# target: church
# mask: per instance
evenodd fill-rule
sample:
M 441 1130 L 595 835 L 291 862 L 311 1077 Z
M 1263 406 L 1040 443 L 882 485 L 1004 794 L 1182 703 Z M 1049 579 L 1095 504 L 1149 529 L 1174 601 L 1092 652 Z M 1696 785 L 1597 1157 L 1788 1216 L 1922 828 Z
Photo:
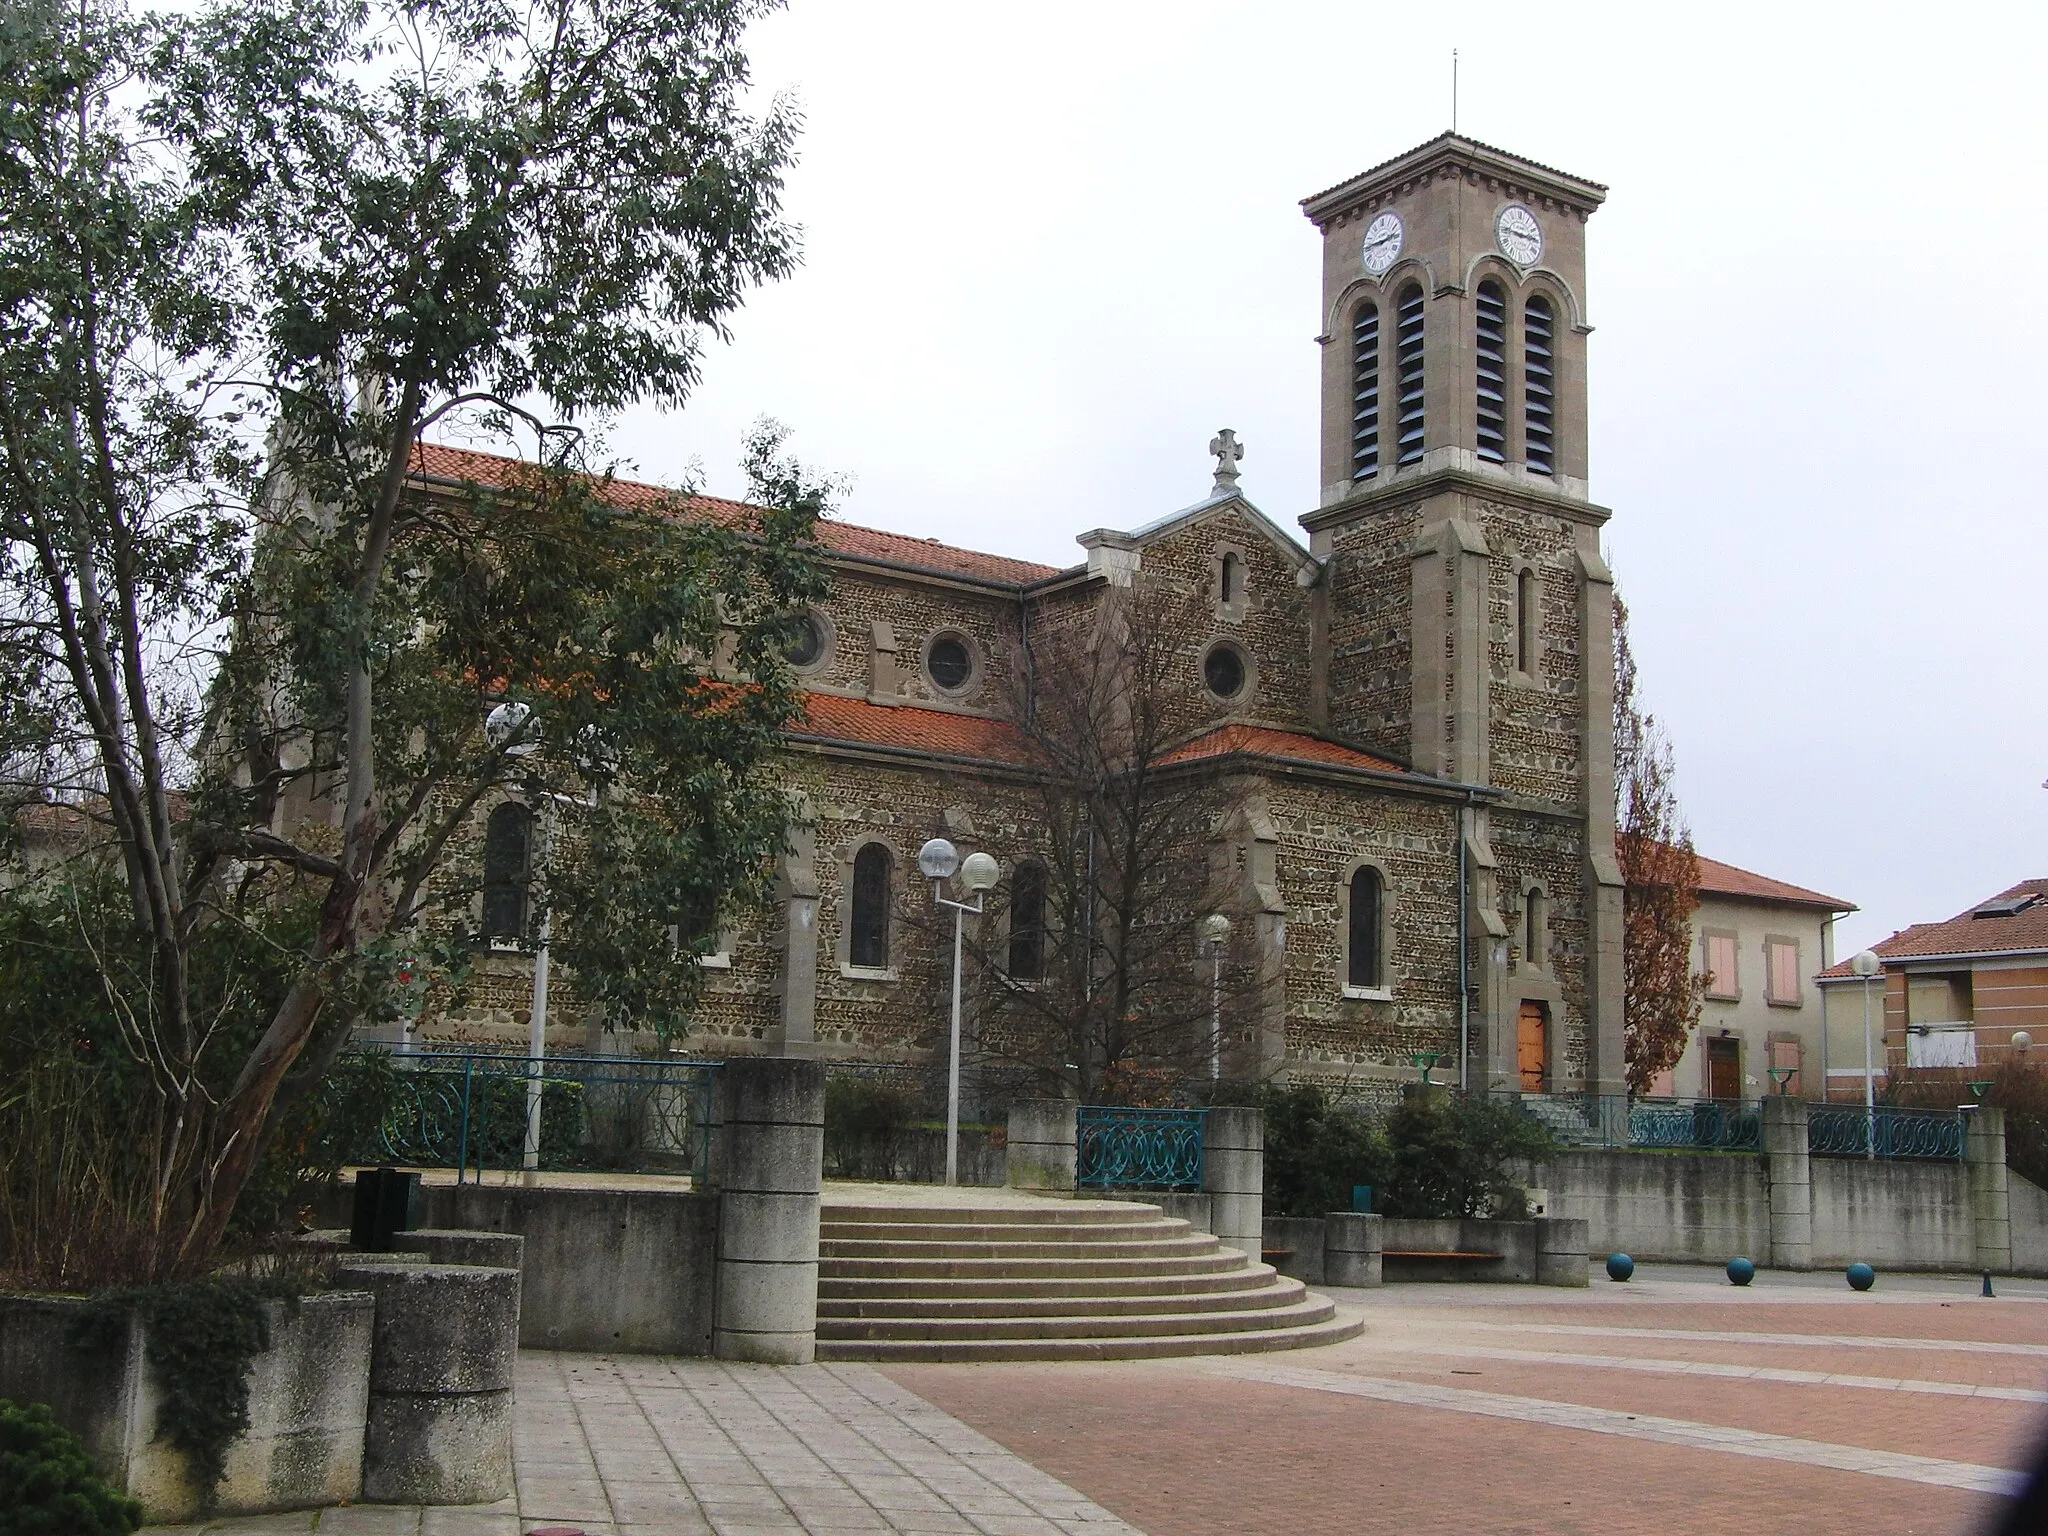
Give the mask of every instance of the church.
M 1174 755 L 1212 770 L 1231 802 L 1214 835 L 1241 888 L 1236 954 L 1264 981 L 1228 1034 L 1223 1076 L 1325 1081 L 1385 1092 L 1433 1067 L 1434 1081 L 1541 1091 L 1623 1089 L 1622 883 L 1614 852 L 1612 582 L 1599 551 L 1608 512 L 1587 496 L 1585 230 L 1603 186 L 1448 133 L 1301 203 L 1322 238 L 1320 504 L 1298 517 L 1305 543 L 1239 492 L 1235 434 L 1217 433 L 1214 491 L 1188 508 L 1133 508 L 1131 529 L 1079 531 L 1080 560 L 1062 569 L 832 521 L 818 530 L 834 591 L 808 615 L 792 658 L 807 691 L 806 716 L 785 739 L 786 774 L 807 815 L 780 867 L 774 908 L 719 935 L 687 1054 L 788 1053 L 851 1061 L 933 1062 L 946 1052 L 949 934 L 903 915 L 932 908 L 915 856 L 933 835 L 998 858 L 1013 931 L 1035 897 L 1011 852 L 1028 840 L 1010 698 L 1031 636 L 1146 580 L 1176 584 L 1200 605 L 1177 659 L 1186 729 Z M 511 1046 L 526 989 L 519 956 L 494 954 L 459 1036 Z M 489 479 L 491 460 L 429 448 L 434 474 Z M 583 1026 L 563 1016 L 550 1049 L 576 1049 Z M 1031 943 L 1011 943 L 1015 964 L 1033 964 Z

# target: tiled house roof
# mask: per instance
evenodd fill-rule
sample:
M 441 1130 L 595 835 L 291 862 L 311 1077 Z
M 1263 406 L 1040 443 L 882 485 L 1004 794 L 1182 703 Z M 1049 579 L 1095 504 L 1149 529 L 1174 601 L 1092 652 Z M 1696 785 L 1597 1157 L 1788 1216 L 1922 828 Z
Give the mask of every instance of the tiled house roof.
M 1174 763 L 1233 755 L 1242 755 L 1359 769 L 1372 772 L 1407 775 L 1411 772 L 1400 765 L 1344 745 L 1297 732 L 1240 724 L 1226 724 L 1195 738 L 1164 755 L 1163 762 Z
M 1939 956 L 2048 953 L 2048 877 L 2025 880 L 1945 921 L 1914 925 L 1871 947 L 1881 959 L 1892 962 Z M 1823 979 L 1853 976 L 1846 961 L 1822 973 Z
M 1058 574 L 1063 568 L 964 549 L 925 539 L 825 519 L 817 525 L 817 542 L 827 550 L 850 557 L 881 560 L 926 571 L 1018 586 Z M 422 479 L 500 487 L 513 484 L 525 461 L 437 444 L 419 444 L 414 458 Z M 626 510 L 653 511 L 672 506 L 678 493 L 640 482 L 614 479 L 606 485 L 609 503 Z M 731 527 L 745 524 L 757 510 L 742 502 L 697 495 L 686 500 L 688 512 Z
M 814 693 L 805 698 L 806 719 L 790 731 L 792 738 L 942 755 L 995 763 L 1018 764 L 1028 755 L 1023 736 L 1008 721 L 910 706 L 879 706 L 861 699 Z
M 1699 876 L 1698 891 L 1702 895 L 1810 906 L 1834 912 L 1850 912 L 1858 910 L 1854 904 L 1698 855 Z

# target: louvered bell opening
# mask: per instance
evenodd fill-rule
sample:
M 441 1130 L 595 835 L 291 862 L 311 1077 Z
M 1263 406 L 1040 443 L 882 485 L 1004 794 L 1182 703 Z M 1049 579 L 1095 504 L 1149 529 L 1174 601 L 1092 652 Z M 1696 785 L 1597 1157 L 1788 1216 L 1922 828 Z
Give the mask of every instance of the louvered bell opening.
M 1477 299 L 1476 399 L 1477 452 L 1482 459 L 1503 464 L 1506 459 L 1506 410 L 1507 310 L 1505 293 L 1499 285 L 1490 281 L 1479 284 Z
M 1541 297 L 1532 297 L 1525 309 L 1525 466 L 1533 473 L 1554 475 L 1555 443 L 1554 363 L 1554 321 L 1550 304 Z
M 1419 285 L 1411 285 L 1402 291 L 1397 301 L 1397 466 L 1418 462 L 1424 455 L 1424 299 Z
M 1354 326 L 1354 480 L 1364 480 L 1375 476 L 1379 467 L 1380 365 L 1380 319 L 1376 305 L 1368 304 L 1358 313 Z

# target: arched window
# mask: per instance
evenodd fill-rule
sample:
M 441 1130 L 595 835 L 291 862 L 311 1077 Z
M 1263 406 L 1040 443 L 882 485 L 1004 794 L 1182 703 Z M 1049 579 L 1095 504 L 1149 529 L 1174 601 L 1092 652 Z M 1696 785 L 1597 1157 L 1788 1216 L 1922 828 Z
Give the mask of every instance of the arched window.
M 1537 671 L 1539 622 L 1537 578 L 1533 569 L 1525 567 L 1517 573 L 1515 599 L 1515 664 L 1518 671 L 1532 675 Z
M 849 962 L 856 967 L 882 970 L 889 965 L 889 903 L 891 884 L 891 855 L 886 845 L 871 842 L 860 847 L 853 862 L 849 916 Z
M 528 924 L 531 869 L 532 813 L 524 804 L 507 800 L 493 809 L 486 823 L 483 864 L 483 933 L 490 938 L 523 938 Z
M 1047 870 L 1043 864 L 1024 861 L 1017 866 L 1012 876 L 1009 917 L 1008 974 L 1019 980 L 1039 980 L 1044 974 L 1046 951 Z
M 1375 476 L 1379 467 L 1380 357 L 1380 312 L 1375 304 L 1368 302 L 1361 306 L 1354 321 L 1354 480 L 1364 480 Z
M 1384 986 L 1384 959 L 1381 940 L 1384 890 L 1381 873 L 1368 864 L 1357 869 L 1350 878 L 1347 920 L 1347 985 L 1354 988 L 1377 989 Z
M 1497 463 L 1506 461 L 1507 299 L 1501 284 L 1488 278 L 1477 286 L 1476 382 L 1477 398 L 1477 451 L 1480 458 Z
M 1397 437 L 1397 466 L 1418 462 L 1425 452 L 1424 415 L 1424 296 L 1419 284 L 1411 283 L 1402 289 L 1396 299 Z
M 1225 605 L 1233 605 L 1241 600 L 1244 582 L 1242 557 L 1234 552 L 1227 551 L 1222 554 L 1218 566 L 1219 601 Z
M 1525 391 L 1524 462 L 1529 471 L 1547 475 L 1554 474 L 1555 449 L 1554 370 L 1554 316 L 1549 300 L 1536 294 L 1527 301 L 1524 324 Z
M 1525 897 L 1523 945 L 1524 962 L 1536 971 L 1545 969 L 1547 945 L 1547 898 L 1541 886 L 1531 886 Z

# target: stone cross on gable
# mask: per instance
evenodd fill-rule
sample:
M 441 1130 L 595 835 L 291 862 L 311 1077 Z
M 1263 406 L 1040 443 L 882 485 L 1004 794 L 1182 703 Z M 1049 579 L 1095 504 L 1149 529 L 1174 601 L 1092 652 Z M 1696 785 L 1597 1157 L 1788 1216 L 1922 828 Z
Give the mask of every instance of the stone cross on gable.
M 1244 457 L 1244 450 L 1232 429 L 1224 428 L 1211 440 L 1208 451 L 1217 458 L 1214 489 L 1219 493 L 1237 492 L 1239 477 L 1236 464 Z

